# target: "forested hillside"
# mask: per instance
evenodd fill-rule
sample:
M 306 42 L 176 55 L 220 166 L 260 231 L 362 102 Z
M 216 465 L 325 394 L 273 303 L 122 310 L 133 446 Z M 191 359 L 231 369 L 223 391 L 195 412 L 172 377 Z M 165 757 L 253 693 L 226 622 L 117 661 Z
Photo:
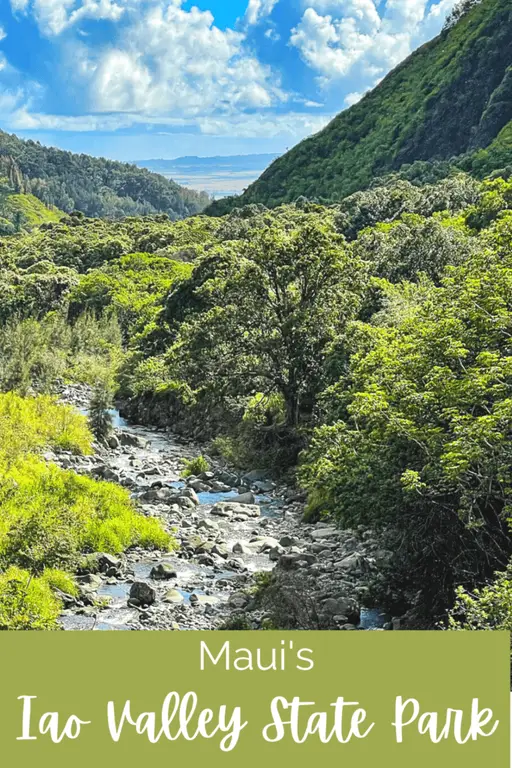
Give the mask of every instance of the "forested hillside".
M 32 194 L 48 207 L 55 207 L 66 212 L 76 209 L 91 217 L 119 218 L 129 215 L 145 215 L 164 212 L 174 220 L 198 213 L 208 204 L 210 198 L 205 194 L 181 187 L 171 180 L 136 166 L 81 154 L 79 155 L 42 145 L 33 141 L 24 141 L 15 136 L 0 131 L 0 177 L 6 176 L 16 192 Z
M 242 197 L 239 204 L 236 199 L 214 203 L 210 209 L 212 214 L 222 214 L 234 205 L 258 202 L 271 206 L 296 200 L 300 196 L 327 201 L 337 201 L 354 192 L 368 187 L 375 177 L 402 170 L 408 177 L 423 181 L 433 176 L 446 174 L 449 165 L 484 176 L 497 168 L 512 166 L 512 6 L 508 0 L 469 0 L 460 4 L 460 19 L 448 24 L 439 36 L 416 51 L 358 103 L 340 114 L 320 133 L 304 141 L 273 163 Z
M 117 223 L 72 216 L 30 233 L 1 239 L 2 301 L 0 352 L 0 390 L 50 393 L 61 380 L 86 382 L 116 393 L 126 413 L 143 423 L 167 426 L 209 442 L 208 451 L 239 467 L 266 466 L 277 476 L 293 478 L 307 495 L 309 520 L 332 516 L 343 526 L 376 529 L 391 559 L 366 599 L 409 614 L 412 627 L 446 620 L 451 606 L 453 626 L 510 626 L 508 581 L 502 575 L 479 599 L 464 591 L 488 584 L 495 571 L 506 569 L 512 551 L 510 499 L 510 432 L 512 428 L 510 377 L 512 183 L 502 179 L 480 182 L 460 173 L 434 185 L 419 186 L 397 179 L 328 207 L 302 202 L 269 210 L 257 205 L 237 210 L 225 218 L 195 217 L 174 224 L 164 217 L 133 218 Z

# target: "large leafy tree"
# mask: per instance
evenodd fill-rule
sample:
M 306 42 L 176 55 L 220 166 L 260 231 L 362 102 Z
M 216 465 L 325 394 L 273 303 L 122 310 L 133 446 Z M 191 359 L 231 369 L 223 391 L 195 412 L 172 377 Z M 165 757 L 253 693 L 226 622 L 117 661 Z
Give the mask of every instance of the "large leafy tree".
M 322 384 L 327 348 L 344 333 L 347 322 L 355 317 L 360 303 L 364 272 L 362 263 L 349 255 L 344 240 L 328 223 L 322 224 L 318 218 L 306 214 L 290 228 L 282 225 L 256 232 L 250 242 L 234 245 L 221 257 L 210 257 L 222 267 L 197 289 L 204 309 L 192 315 L 182 325 L 171 355 L 183 378 L 195 389 L 207 389 L 221 396 L 242 396 L 261 392 L 267 395 L 277 393 L 283 397 L 287 426 L 296 427 L 311 410 L 316 395 Z

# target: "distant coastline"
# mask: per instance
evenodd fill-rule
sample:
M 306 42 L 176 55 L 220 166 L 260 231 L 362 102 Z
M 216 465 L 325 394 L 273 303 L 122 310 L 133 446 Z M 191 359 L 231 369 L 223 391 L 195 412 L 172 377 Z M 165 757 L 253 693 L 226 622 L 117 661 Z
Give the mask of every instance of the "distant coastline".
M 217 198 L 240 193 L 261 175 L 266 168 L 277 158 L 280 154 L 249 154 L 245 155 L 204 157 L 189 156 L 167 159 L 134 160 L 134 164 L 172 179 L 184 186 L 205 191 Z

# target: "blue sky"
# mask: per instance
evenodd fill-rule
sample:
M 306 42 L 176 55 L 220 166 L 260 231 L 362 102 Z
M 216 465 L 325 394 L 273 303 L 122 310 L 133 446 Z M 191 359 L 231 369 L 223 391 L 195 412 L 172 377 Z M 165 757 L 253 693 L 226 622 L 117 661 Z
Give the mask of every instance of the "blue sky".
M 186 154 L 207 155 L 280 152 L 320 129 L 341 110 L 353 104 L 413 50 L 439 32 L 455 0 L 0 0 L 0 129 L 70 150 L 122 159 L 171 158 Z

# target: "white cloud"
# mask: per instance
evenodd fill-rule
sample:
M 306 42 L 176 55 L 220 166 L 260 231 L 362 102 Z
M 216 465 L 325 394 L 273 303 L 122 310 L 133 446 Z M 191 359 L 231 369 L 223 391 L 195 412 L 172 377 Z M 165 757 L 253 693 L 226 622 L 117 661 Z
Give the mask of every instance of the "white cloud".
M 77 117 L 31 113 L 24 107 L 14 109 L 18 103 L 14 98 L 9 106 L 10 116 L 9 127 L 14 130 L 43 130 L 85 132 L 104 131 L 114 131 L 139 125 L 144 126 L 150 125 L 173 128 L 173 132 L 157 131 L 160 135 L 195 134 L 209 136 L 245 138 L 268 138 L 285 137 L 292 143 L 322 129 L 332 119 L 333 115 L 310 115 L 298 113 L 278 114 L 274 113 L 245 115 L 211 116 L 192 118 L 175 118 L 155 116 L 119 114 L 107 115 L 85 115 Z M 2 105 L 2 98 L 0 94 L 0 108 Z
M 10 0 L 13 12 L 29 13 L 31 10 L 41 30 L 47 36 L 58 36 L 66 29 L 85 18 L 118 21 L 128 8 L 136 7 L 137 0 Z
M 357 67 L 356 74 L 365 79 L 381 76 L 394 67 L 410 54 L 414 48 L 439 32 L 445 17 L 458 0 L 440 0 L 427 11 L 428 0 L 387 0 L 385 6 L 379 5 L 372 0 L 303 0 L 307 6 L 299 23 L 291 32 L 290 43 L 298 49 L 303 60 L 318 73 L 320 86 L 326 87 L 334 80 L 348 75 Z
M 158 2 L 136 18 L 124 30 L 122 39 L 109 48 L 89 53 L 88 61 L 82 61 L 82 71 L 86 71 L 93 109 L 100 112 L 127 111 L 192 115 L 207 114 L 217 111 L 237 111 L 245 109 L 267 108 L 285 98 L 270 70 L 244 49 L 244 34 L 228 29 L 223 31 L 215 27 L 212 13 L 194 8 L 185 12 L 177 1 L 171 5 Z
M 291 44 L 299 49 L 302 57 L 307 64 L 326 77 L 332 78 L 346 75 L 357 61 L 372 47 L 374 38 L 369 34 L 362 33 L 358 28 L 356 20 L 351 17 L 335 20 L 329 15 L 323 16 L 319 14 L 312 8 L 307 8 L 300 23 L 292 32 L 290 40 Z
M 245 21 L 250 25 L 256 24 L 264 18 L 269 16 L 272 12 L 278 1 L 279 0 L 249 0 L 249 1 L 245 16 Z
M 4 28 L 0 25 L 0 41 L 4 40 L 7 36 L 7 33 L 6 33 Z
M 352 106 L 357 103 L 363 98 L 365 92 L 354 92 L 347 94 L 344 100 L 345 105 L 348 107 Z

